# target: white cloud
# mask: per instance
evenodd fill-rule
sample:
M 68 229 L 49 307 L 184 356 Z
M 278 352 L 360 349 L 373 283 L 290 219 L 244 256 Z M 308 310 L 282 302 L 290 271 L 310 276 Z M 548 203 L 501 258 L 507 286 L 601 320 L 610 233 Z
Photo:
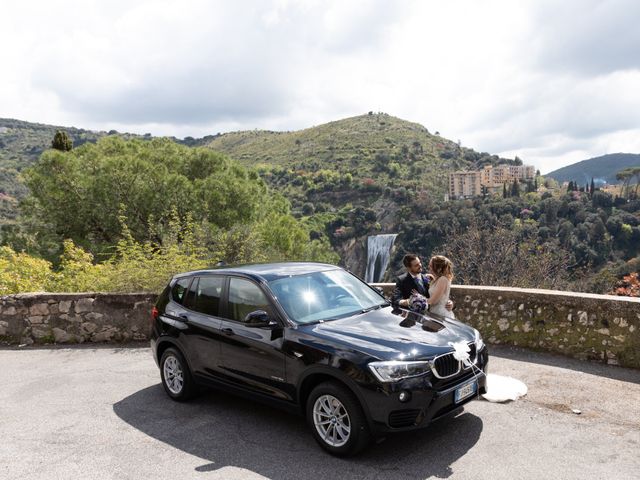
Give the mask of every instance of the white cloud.
M 53 0 L 45 2 L 26 0 L 3 6 L 0 29 L 4 68 L 0 81 L 0 116 L 61 125 L 179 136 L 199 136 L 232 130 L 258 128 L 292 130 L 374 110 L 419 122 L 431 130 L 478 150 L 519 157 L 545 171 L 593 156 L 620 151 L 639 152 L 640 106 L 640 32 L 633 23 L 640 12 L 636 1 L 509 2 L 500 0 L 447 2 L 362 0 L 356 1 L 160 1 L 114 2 Z

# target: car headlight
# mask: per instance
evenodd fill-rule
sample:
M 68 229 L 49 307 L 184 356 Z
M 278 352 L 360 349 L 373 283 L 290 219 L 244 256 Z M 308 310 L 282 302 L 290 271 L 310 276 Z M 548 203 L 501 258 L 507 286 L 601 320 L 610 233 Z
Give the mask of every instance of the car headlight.
M 476 352 L 480 352 L 485 346 L 484 342 L 478 330 L 475 330 L 475 336 Z
M 370 369 L 377 379 L 383 382 L 394 382 L 405 378 L 417 376 L 430 372 L 431 369 L 429 361 L 383 361 L 379 362 L 372 362 L 368 364 Z

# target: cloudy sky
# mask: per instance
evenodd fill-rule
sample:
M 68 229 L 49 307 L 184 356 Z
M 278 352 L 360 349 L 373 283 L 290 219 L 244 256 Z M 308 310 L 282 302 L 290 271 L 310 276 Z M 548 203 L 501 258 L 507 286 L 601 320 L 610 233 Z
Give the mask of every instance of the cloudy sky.
M 294 130 L 378 110 L 417 123 L 474 149 L 511 157 L 516 155 L 545 172 L 591 157 L 618 152 L 640 153 L 640 1 L 632 0 L 431 1 L 427 0 L 173 1 L 3 0 L 0 12 L 0 117 L 82 128 L 193 137 L 241 129 Z

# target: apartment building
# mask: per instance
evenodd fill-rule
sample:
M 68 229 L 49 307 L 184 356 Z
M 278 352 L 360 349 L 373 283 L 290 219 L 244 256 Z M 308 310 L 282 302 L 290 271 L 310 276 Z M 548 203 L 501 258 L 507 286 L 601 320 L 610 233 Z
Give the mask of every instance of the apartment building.
M 449 195 L 451 199 L 460 198 L 468 198 L 481 195 L 482 191 L 482 171 L 462 171 L 462 172 L 449 173 Z
M 520 166 L 503 164 L 495 167 L 488 165 L 481 170 L 475 171 L 464 171 L 454 172 L 449 174 L 449 197 L 453 199 L 470 198 L 483 194 L 483 190 L 490 194 L 497 194 L 502 192 L 504 183 L 512 183 L 516 180 L 523 182 L 535 179 L 535 167 L 527 165 Z

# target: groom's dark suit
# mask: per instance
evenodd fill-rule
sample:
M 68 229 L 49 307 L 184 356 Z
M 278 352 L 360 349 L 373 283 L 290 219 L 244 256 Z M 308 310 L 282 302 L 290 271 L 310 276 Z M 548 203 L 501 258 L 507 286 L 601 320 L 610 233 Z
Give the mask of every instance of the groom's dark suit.
M 429 280 L 425 274 L 419 274 L 415 280 L 407 271 L 407 273 L 400 275 L 397 279 L 393 294 L 391 300 L 394 308 L 400 308 L 399 304 L 400 300 L 409 298 L 414 290 L 428 298 L 429 298 L 428 285 Z

